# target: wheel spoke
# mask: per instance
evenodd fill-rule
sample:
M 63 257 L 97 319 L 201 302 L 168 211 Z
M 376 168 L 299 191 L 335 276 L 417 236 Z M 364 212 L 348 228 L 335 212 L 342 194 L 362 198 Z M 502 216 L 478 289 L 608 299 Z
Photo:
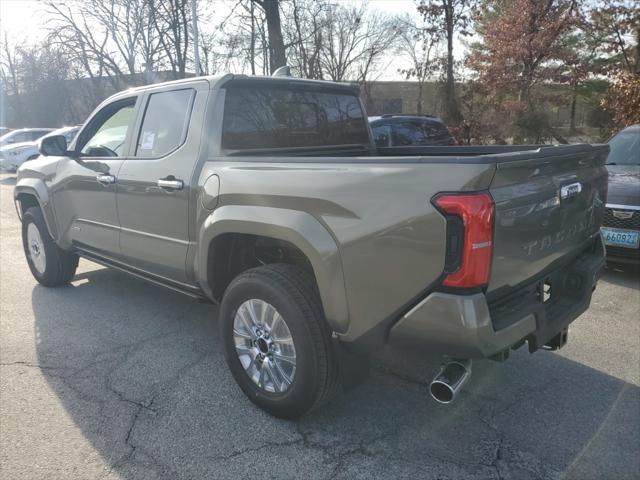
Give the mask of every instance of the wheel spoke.
M 285 390 L 292 382 L 288 375 L 285 373 L 280 365 L 276 360 L 272 363 L 275 365 L 275 369 L 282 378 L 286 385 Z
M 254 335 L 252 333 L 246 332 L 241 331 L 235 328 L 234 327 L 233 334 L 237 336 L 248 339 L 253 339 L 254 337 Z
M 275 310 L 270 304 L 265 304 L 263 307 L 261 319 L 262 323 L 264 327 L 267 332 L 271 333 L 273 329 L 273 318 Z
M 252 355 L 253 351 L 251 347 L 247 346 L 246 344 L 242 344 L 240 345 L 236 344 L 235 347 L 239 355 L 246 354 L 250 355 L 252 357 L 255 355 Z
M 269 304 L 265 303 L 261 303 L 260 319 L 260 323 L 262 327 L 267 327 L 268 325 L 267 320 L 266 322 L 267 316 L 267 314 L 271 308 Z
M 236 314 L 236 321 L 234 321 L 234 324 L 237 324 L 237 318 L 239 317 L 246 330 L 249 335 L 253 338 L 255 337 L 253 326 L 249 318 L 248 320 L 246 316 L 247 308 L 244 303 L 243 305 L 241 305 Z
M 250 371 L 253 369 L 251 368 L 255 366 L 255 357 L 251 355 L 250 356 L 251 359 L 248 365 L 245 369 L 246 371 L 253 380 L 253 373 Z
M 263 364 L 263 368 L 265 371 L 265 375 L 270 381 L 273 386 L 273 388 L 276 393 L 280 391 L 280 387 L 275 377 L 275 376 L 268 359 L 267 361 L 266 358 Z
M 278 359 L 286 362 L 291 364 L 295 366 L 296 364 L 296 358 L 295 356 L 285 355 L 281 353 L 274 353 L 274 357 Z
M 264 381 L 265 374 L 266 370 L 264 367 L 264 362 L 262 366 L 259 370 L 258 386 L 264 388 L 265 388 Z
M 249 301 L 247 306 L 247 310 L 249 313 L 253 326 L 259 326 L 260 322 L 258 321 L 258 317 L 255 311 L 255 309 L 254 300 L 250 300 L 252 301 Z
M 284 339 L 283 337 L 278 335 L 278 326 L 284 325 L 284 328 L 287 332 L 288 334 L 288 329 L 285 324 L 284 321 L 278 312 L 274 310 L 275 311 L 271 329 L 272 335 L 275 340 L 280 341 Z

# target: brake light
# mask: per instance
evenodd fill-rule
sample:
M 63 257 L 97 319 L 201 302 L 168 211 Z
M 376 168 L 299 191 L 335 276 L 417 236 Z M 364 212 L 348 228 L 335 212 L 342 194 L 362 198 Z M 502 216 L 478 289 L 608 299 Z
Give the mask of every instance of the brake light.
M 463 227 L 463 235 L 462 246 L 457 269 L 446 276 L 443 282 L 443 286 L 463 288 L 479 287 L 488 284 L 489 280 L 493 249 L 494 201 L 489 193 L 480 193 L 478 194 L 442 194 L 433 199 L 435 203 L 444 214 L 460 217 Z

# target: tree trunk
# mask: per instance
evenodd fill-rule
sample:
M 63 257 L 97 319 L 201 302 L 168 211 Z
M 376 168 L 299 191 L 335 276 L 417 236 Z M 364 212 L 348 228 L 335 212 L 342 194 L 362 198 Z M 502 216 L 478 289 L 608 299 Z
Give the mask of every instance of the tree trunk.
M 453 14 L 453 0 L 444 0 L 445 6 L 445 16 L 447 43 L 447 55 L 446 78 L 445 92 L 447 119 L 450 123 L 458 123 L 462 120 L 462 116 L 460 112 L 455 94 L 455 83 L 453 63 L 454 63 L 453 52 L 454 21 Z
M 577 94 L 578 86 L 576 82 L 573 86 L 572 95 L 571 105 L 570 110 L 570 128 L 569 130 L 571 136 L 575 133 L 576 125 L 576 114 Z
M 268 30 L 270 56 L 270 60 L 271 74 L 279 67 L 286 65 L 286 58 L 280 19 L 279 8 L 279 0 L 263 0 L 262 4 L 265 14 Z
M 255 46 L 256 40 L 255 19 L 254 2 L 251 2 L 250 6 L 251 24 L 250 52 L 250 57 L 251 71 L 252 75 L 256 75 L 255 66 Z

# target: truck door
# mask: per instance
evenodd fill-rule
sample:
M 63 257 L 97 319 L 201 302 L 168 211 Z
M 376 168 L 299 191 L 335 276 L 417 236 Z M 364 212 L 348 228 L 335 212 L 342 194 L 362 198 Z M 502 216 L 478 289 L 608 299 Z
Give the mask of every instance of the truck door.
M 206 80 L 183 86 L 173 85 L 151 89 L 143 97 L 137 126 L 131 145 L 131 156 L 124 162 L 119 174 L 117 204 L 121 226 L 120 245 L 123 258 L 127 265 L 178 283 L 192 284 L 186 272 L 186 254 L 195 234 L 189 232 L 189 204 L 195 191 L 192 184 L 199 150 L 205 103 L 198 98 L 207 96 L 209 84 Z
M 64 158 L 59 161 L 57 177 L 65 180 L 53 191 L 53 201 L 63 242 L 111 258 L 119 258 L 119 224 L 116 206 L 116 191 L 119 171 L 128 148 L 135 118 L 136 96 L 116 101 L 100 109 L 86 124 L 71 147 L 77 153 L 78 158 Z

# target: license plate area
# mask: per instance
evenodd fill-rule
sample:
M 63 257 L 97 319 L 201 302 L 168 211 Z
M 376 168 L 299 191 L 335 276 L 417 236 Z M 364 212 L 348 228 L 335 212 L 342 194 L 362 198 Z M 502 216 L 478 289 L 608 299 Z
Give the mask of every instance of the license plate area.
M 601 227 L 601 231 L 605 245 L 630 248 L 638 248 L 640 245 L 640 231 L 631 230 L 606 227 Z

